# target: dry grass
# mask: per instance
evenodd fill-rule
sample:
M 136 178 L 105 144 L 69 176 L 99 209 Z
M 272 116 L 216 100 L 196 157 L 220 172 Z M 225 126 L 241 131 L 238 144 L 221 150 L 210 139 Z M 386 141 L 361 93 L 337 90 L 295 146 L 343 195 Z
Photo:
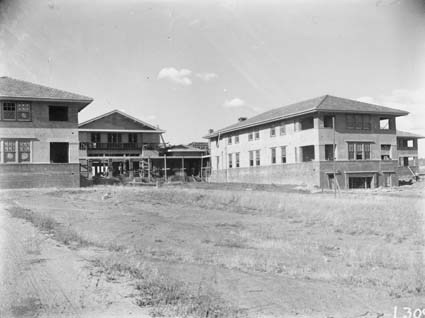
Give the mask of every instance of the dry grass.
M 40 207 L 49 211 L 49 215 L 35 211 L 14 211 L 55 236 L 59 240 L 66 235 L 56 229 L 67 229 L 88 244 L 108 248 L 114 257 L 97 263 L 111 277 L 125 274 L 135 279 L 139 304 L 153 306 L 159 315 L 173 310 L 183 316 L 215 317 L 210 313 L 222 310 L 229 316 L 242 314 L 229 305 L 221 309 L 214 309 L 225 297 L 231 303 L 236 299 L 226 283 L 212 284 L 195 273 L 187 273 L 178 266 L 208 269 L 238 271 L 245 275 L 275 277 L 276 283 L 282 278 L 320 284 L 329 282 L 337 290 L 346 286 L 352 288 L 359 287 L 386 292 L 389 298 L 425 296 L 425 221 L 423 187 L 412 192 L 375 193 L 358 191 L 344 194 L 335 199 L 332 194 L 322 193 L 312 194 L 239 190 L 231 191 L 172 187 L 152 188 L 132 188 L 108 186 L 71 192 L 58 190 L 43 193 L 39 199 Z M 19 197 L 20 202 L 30 204 L 33 195 Z M 204 293 L 196 292 L 202 284 Z M 109 198 L 101 200 L 107 192 Z M 253 279 L 252 286 L 258 283 Z

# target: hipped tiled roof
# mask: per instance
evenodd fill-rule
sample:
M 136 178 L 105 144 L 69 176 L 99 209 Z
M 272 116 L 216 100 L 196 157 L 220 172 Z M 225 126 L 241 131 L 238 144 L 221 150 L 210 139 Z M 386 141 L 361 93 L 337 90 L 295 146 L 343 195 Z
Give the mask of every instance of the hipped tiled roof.
M 0 77 L 0 99 L 7 99 L 16 100 L 20 99 L 25 100 L 45 100 L 60 101 L 80 103 L 87 105 L 93 101 L 93 99 L 89 97 L 65 91 L 29 82 L 8 77 Z
M 407 111 L 381 106 L 353 100 L 327 95 L 325 95 L 286 106 L 270 110 L 224 128 L 216 131 L 204 137 L 205 138 L 211 138 L 223 133 L 234 131 L 280 120 L 320 111 L 322 112 L 337 113 L 372 113 L 384 115 L 401 116 L 408 115 Z

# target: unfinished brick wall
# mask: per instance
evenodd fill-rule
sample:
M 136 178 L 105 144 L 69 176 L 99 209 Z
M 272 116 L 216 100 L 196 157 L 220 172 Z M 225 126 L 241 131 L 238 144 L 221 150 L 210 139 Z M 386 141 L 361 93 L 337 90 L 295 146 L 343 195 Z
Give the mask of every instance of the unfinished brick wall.
M 6 189 L 7 188 L 29 188 L 52 187 L 79 187 L 80 183 L 79 164 L 5 164 L 0 166 L 0 188 Z

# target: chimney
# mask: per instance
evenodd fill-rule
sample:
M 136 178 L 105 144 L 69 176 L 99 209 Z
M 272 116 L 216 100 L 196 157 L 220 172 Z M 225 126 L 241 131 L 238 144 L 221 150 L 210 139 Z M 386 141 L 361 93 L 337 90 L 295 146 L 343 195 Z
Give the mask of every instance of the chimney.
M 209 129 L 208 132 L 210 134 L 211 134 L 215 131 L 213 129 Z
M 247 117 L 239 117 L 238 120 L 239 122 L 243 122 L 243 121 L 247 120 Z

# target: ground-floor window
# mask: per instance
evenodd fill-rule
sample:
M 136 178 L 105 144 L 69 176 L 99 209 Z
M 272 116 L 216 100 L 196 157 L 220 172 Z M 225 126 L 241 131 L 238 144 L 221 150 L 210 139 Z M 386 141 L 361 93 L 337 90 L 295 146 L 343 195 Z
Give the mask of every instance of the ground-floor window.
M 3 140 L 3 147 L 2 151 L 3 155 L 3 162 L 7 163 L 12 162 L 31 162 L 31 141 L 27 140 Z
M 281 149 L 281 163 L 286 163 L 287 160 L 286 159 L 287 154 L 286 153 L 286 146 L 282 146 Z
M 326 144 L 325 147 L 325 160 L 328 160 L 333 161 L 334 157 L 334 155 L 333 144 Z
M 369 176 L 371 177 L 349 177 L 349 188 L 352 189 L 359 189 L 364 188 L 362 189 L 371 188 L 373 177 Z
M 260 150 L 256 150 L 255 152 L 256 162 L 256 166 L 260 166 L 261 161 L 260 156 Z
M 370 158 L 370 143 L 348 143 L 348 159 L 351 160 L 369 160 Z
M 301 147 L 302 155 L 302 161 L 304 162 L 311 161 L 315 159 L 315 156 L 314 145 L 310 145 L 312 146 L 305 146 Z
M 253 151 L 249 151 L 249 166 L 252 166 L 250 167 L 254 166 L 254 153 Z
M 240 153 L 235 153 L 235 164 L 236 168 L 239 168 L 240 166 Z
M 69 145 L 68 143 L 60 142 L 51 142 L 50 145 L 50 162 L 53 163 L 68 163 L 69 161 Z
M 271 148 L 271 162 L 272 164 L 276 164 L 276 148 Z
M 228 167 L 230 168 L 234 167 L 233 166 L 232 154 L 228 154 Z

